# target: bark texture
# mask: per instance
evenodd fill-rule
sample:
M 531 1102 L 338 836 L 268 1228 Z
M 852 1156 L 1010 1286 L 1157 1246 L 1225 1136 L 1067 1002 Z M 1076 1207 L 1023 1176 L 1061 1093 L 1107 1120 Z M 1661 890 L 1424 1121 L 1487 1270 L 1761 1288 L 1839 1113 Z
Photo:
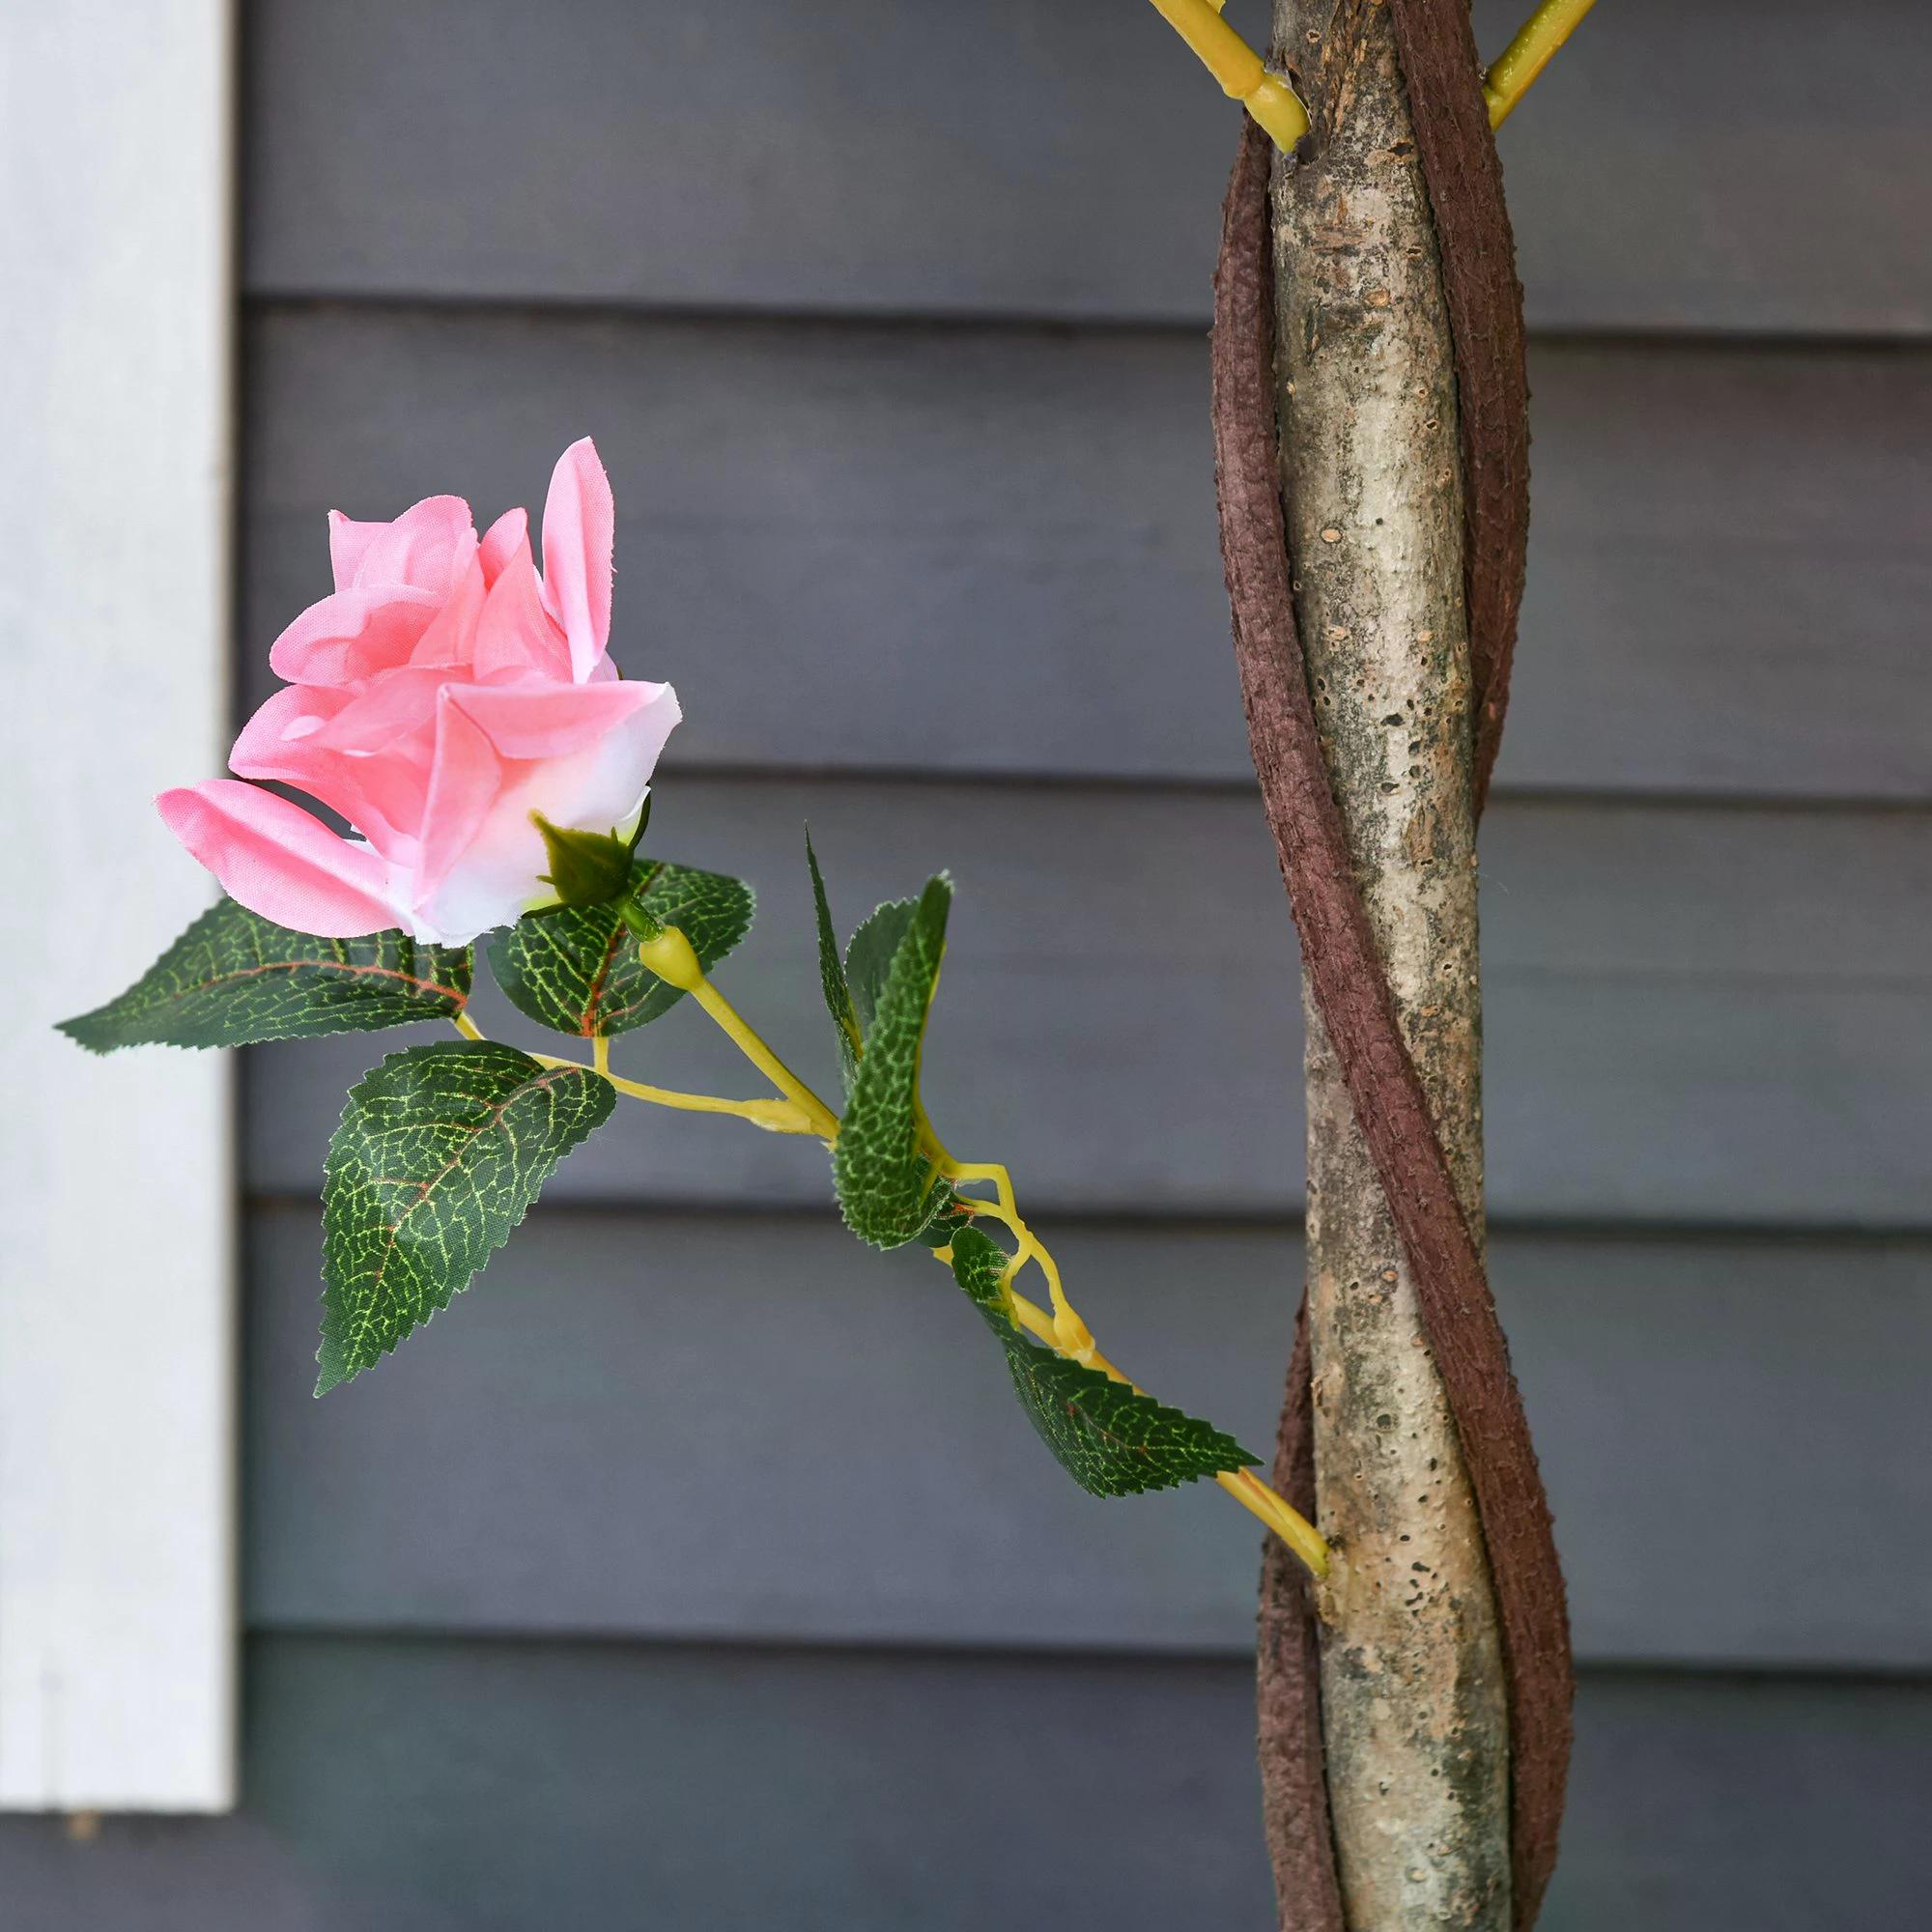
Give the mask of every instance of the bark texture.
M 1513 1760 L 1510 1846 L 1516 1924 L 1531 1922 L 1553 1861 L 1569 1746 L 1569 1652 L 1561 1581 L 1541 1483 L 1476 1242 L 1458 1195 L 1469 1182 L 1444 1152 L 1356 876 L 1356 854 L 1331 787 L 1292 596 L 1277 455 L 1266 142 L 1248 128 L 1230 189 L 1217 276 L 1213 367 L 1216 476 L 1236 655 L 1254 756 L 1328 1048 L 1317 1047 L 1341 1079 L 1399 1241 L 1403 1262 L 1473 1482 L 1500 1617 Z M 1436 228 L 1472 247 L 1477 267 L 1443 281 L 1463 402 L 1460 438 L 1479 484 L 1465 501 L 1471 619 L 1489 627 L 1472 644 L 1476 708 L 1493 754 L 1525 541 L 1520 313 L 1499 185 L 1462 0 L 1392 0 L 1404 65 L 1447 92 L 1415 102 L 1414 126 Z M 1324 1792 L 1321 1714 L 1314 1634 L 1294 1566 L 1269 1548 L 1260 1623 L 1261 1746 L 1268 1829 L 1284 1925 L 1301 1932 L 1339 1932 L 1345 1921 Z M 1369 9 L 1339 7 L 1301 43 L 1300 81 L 1317 111 L 1311 166 L 1368 84 Z M 1277 1484 L 1306 1510 L 1314 1504 L 1314 1430 L 1305 1331 L 1298 1332 L 1275 1469 Z M 1376 312 L 1382 282 L 1358 276 L 1363 308 Z M 1316 542 L 1344 530 L 1314 516 Z M 1393 162 L 1407 158 L 1400 136 L 1382 150 Z
M 1387 8 L 1284 1 L 1276 14 L 1321 115 L 1307 162 L 1276 169 L 1273 198 L 1276 354 L 1290 555 L 1296 560 L 1295 608 L 1323 755 L 1379 957 L 1467 1226 L 1480 1229 L 1482 1174 L 1472 711 L 1463 559 L 1463 510 L 1453 353 L 1433 225 Z M 1321 1628 L 1321 1697 L 1331 1819 L 1347 1924 L 1374 1928 L 1506 1928 L 1510 1922 L 1507 1711 L 1498 1628 L 1476 1505 L 1403 1247 L 1315 1000 L 1308 1009 L 1308 1303 L 1318 1521 L 1337 1551 Z

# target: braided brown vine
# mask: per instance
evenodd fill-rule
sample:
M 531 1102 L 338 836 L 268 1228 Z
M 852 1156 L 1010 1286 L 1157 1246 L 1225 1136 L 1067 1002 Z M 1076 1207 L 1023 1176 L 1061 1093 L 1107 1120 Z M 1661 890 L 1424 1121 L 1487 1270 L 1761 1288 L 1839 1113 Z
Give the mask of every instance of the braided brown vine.
M 1554 1861 L 1570 1746 L 1572 1684 L 1566 1605 L 1547 1501 L 1483 1264 L 1460 1209 L 1351 867 L 1343 821 L 1327 779 L 1295 623 L 1276 444 L 1267 202 L 1270 143 L 1246 123 L 1224 213 L 1213 340 L 1213 420 L 1222 547 L 1249 738 L 1313 992 L 1402 1240 L 1478 1503 L 1501 1624 L 1509 1687 L 1515 1923 L 1531 1925 Z M 1477 714 L 1476 801 L 1479 808 L 1501 731 L 1526 534 L 1526 441 L 1520 298 L 1465 11 L 1449 0 L 1396 0 L 1393 14 L 1442 254 L 1459 384 L 1465 488 L 1464 559 Z M 1286 1924 L 1310 1932 L 1341 1932 L 1344 1919 L 1325 1806 L 1315 1631 L 1298 1575 L 1271 1549 L 1263 1582 L 1260 1688 L 1270 1838 Z M 1274 1474 L 1277 1488 L 1304 1512 L 1315 1505 L 1307 1343 L 1299 1323 Z

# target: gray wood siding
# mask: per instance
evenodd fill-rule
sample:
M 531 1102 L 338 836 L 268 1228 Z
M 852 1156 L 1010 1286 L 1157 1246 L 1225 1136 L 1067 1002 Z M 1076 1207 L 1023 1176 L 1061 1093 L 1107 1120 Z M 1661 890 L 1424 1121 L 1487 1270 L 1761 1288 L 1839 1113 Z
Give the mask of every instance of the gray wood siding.
M 659 787 L 655 844 L 755 881 L 760 922 L 724 982 L 811 1075 L 831 1078 L 801 858 L 810 820 L 844 923 L 946 864 L 963 886 L 927 1066 L 952 1144 L 1008 1160 L 1110 1348 L 1159 1390 L 1266 1448 L 1297 1286 L 1300 1018 L 1293 937 L 1246 764 L 1212 524 L 1202 327 L 1233 112 L 1136 0 L 680 11 L 621 0 L 255 0 L 246 9 L 239 689 L 259 697 L 270 638 L 327 586 L 326 509 L 384 516 L 432 490 L 535 505 L 557 449 L 595 433 L 617 488 L 617 653 L 630 671 L 677 681 L 689 715 Z M 1533 327 L 1535 529 L 1511 730 L 1483 843 L 1489 1144 L 1498 1287 L 1550 1483 L 1584 1660 L 1575 1799 L 1548 1932 L 1890 1932 L 1913 1921 L 1932 1746 L 1932 279 L 1923 142 L 1932 14 L 1904 1 L 1622 0 L 1598 10 L 1502 137 Z M 0 1820 L 0 1879 L 22 1925 L 128 1932 L 511 1932 L 511 1928 L 1252 1928 L 1270 1923 L 1250 1745 L 1254 1537 L 1198 1491 L 1103 1507 L 1067 1487 L 1023 1424 L 984 1339 L 931 1264 L 850 1248 L 812 1147 L 628 1106 L 562 1169 L 527 1228 L 428 1335 L 326 1404 L 310 1403 L 321 1157 L 349 1079 L 412 1034 L 256 1051 L 245 1058 L 247 1805 L 230 1822 L 122 1824 L 77 1847 L 39 1821 Z M 753 1086 L 691 1011 L 619 1043 L 618 1066 L 668 1084 Z M 1479 42 L 1493 52 L 1529 0 L 1481 1 Z
M 94 1844 L 67 1843 L 56 1820 L 0 1819 L 11 1924 L 98 1932 L 516 1932 L 779 1927 L 806 1932 L 981 1932 L 990 1923 L 1078 1932 L 1264 1932 L 1274 1920 L 1258 1826 L 1250 1668 L 1238 1662 L 373 1640 L 306 1636 L 257 1640 L 247 1678 L 249 1811 L 231 1821 L 108 1821 Z M 1915 1866 L 1932 1764 L 1932 1690 L 1894 1683 L 1594 1672 L 1583 1677 L 1565 1853 L 1541 1921 L 1550 1932 L 1897 1931 L 1916 1922 L 1897 1887 L 1900 1869 Z
M 312 1208 L 286 1206 L 253 1220 L 247 1608 L 258 1627 L 448 1630 L 1239 1653 L 1252 1642 L 1256 1542 L 1242 1517 L 1196 1489 L 1100 1508 L 1064 1480 L 1019 1416 L 1001 1360 L 943 1272 L 919 1253 L 854 1264 L 849 1237 L 830 1219 L 540 1210 L 423 1343 L 327 1403 L 311 1403 L 319 1237 Z M 1932 1344 L 1932 1242 L 1502 1236 L 1493 1271 L 1565 1550 L 1580 1654 L 1590 1661 L 1932 1669 L 1932 1548 L 1894 1530 L 1932 1515 L 1932 1442 L 1921 1393 Z M 1259 1449 L 1270 1444 L 1301 1252 L 1293 1228 L 1079 1224 L 1050 1233 L 1075 1299 L 1129 1372 Z
M 1784 1226 L 1925 1227 L 1932 1126 L 1932 813 L 1501 801 L 1483 830 L 1491 1207 L 1500 1219 Z M 817 990 L 801 827 L 808 818 L 844 923 L 949 864 L 962 886 L 926 1056 L 934 1109 L 950 1144 L 1009 1162 L 1034 1207 L 1145 1214 L 1295 1212 L 1300 1184 L 1298 980 L 1289 914 L 1257 802 L 1246 791 L 686 779 L 661 784 L 651 833 L 664 854 L 743 872 L 760 891 L 760 923 L 721 980 L 829 1089 L 833 1044 Z M 551 1182 L 551 1198 L 791 1205 L 825 1203 L 826 1167 L 807 1145 L 628 1105 Z M 352 1038 L 272 1048 L 249 1056 L 247 1156 L 256 1187 L 312 1198 L 345 1085 L 401 1039 Z M 679 1011 L 618 1044 L 617 1065 L 664 1084 L 753 1092 L 732 1049 L 696 1012 Z M 497 1000 L 480 1009 L 514 1037 L 522 1023 Z
M 991 0 L 964 9 L 761 0 L 711 15 L 627 0 L 570 0 L 567 11 L 502 0 L 272 0 L 252 10 L 246 84 L 252 110 L 244 273 L 256 292 L 511 297 L 535 300 L 1206 322 L 1217 207 L 1235 141 L 1227 105 L 1156 17 L 1113 0 Z M 1932 323 L 1932 261 L 1907 239 L 1925 232 L 1924 102 L 1932 91 L 1932 20 L 1907 0 L 1847 0 L 1824 10 L 1793 0 L 1625 0 L 1591 20 L 1583 53 L 1556 64 L 1501 139 L 1531 321 L 1541 327 L 1922 334 Z M 1479 44 L 1498 52 L 1525 10 L 1517 0 L 1484 0 Z
M 1231 781 L 1249 777 L 1215 541 L 1201 330 L 1060 330 L 266 304 L 250 327 L 242 634 L 251 691 L 267 692 L 266 646 L 292 614 L 328 589 L 325 512 L 374 515 L 462 480 L 479 514 L 537 502 L 562 440 L 593 428 L 613 475 L 618 509 L 616 650 L 634 674 L 669 677 L 688 697 L 677 758 L 710 764 Z M 1881 349 L 1755 350 L 1648 341 L 1538 344 L 1533 352 L 1535 514 L 1519 682 L 1497 781 L 1506 788 L 1932 800 L 1932 658 L 1923 641 L 1932 594 L 1932 355 Z M 958 683 L 975 696 L 950 730 L 929 729 L 930 694 Z

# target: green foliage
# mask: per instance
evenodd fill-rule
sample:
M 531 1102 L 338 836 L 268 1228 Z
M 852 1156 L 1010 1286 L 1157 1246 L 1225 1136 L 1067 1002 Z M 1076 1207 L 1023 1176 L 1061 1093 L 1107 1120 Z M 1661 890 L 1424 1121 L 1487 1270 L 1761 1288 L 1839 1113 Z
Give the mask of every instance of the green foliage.
M 1256 1464 L 1260 1460 L 1210 1425 L 1166 1406 L 1101 1372 L 1067 1359 L 1032 1341 L 1011 1320 L 1009 1293 L 1002 1284 L 1007 1256 L 988 1236 L 968 1225 L 952 1230 L 951 1247 L 955 1280 L 974 1302 L 1002 1345 L 1020 1403 L 1049 1450 L 1082 1488 L 1099 1496 L 1118 1496 L 1175 1487 L 1207 1476 Z
M 863 1037 L 870 1033 L 881 994 L 898 948 L 914 917 L 919 901 L 900 899 L 882 903 L 856 928 L 845 953 L 844 973 Z
M 529 814 L 544 839 L 550 870 L 544 877 L 565 907 L 591 907 L 609 903 L 625 895 L 631 880 L 635 855 L 648 820 L 650 801 L 647 797 L 635 831 L 628 837 L 621 837 L 613 830 L 606 835 L 554 826 L 538 810 Z
M 582 1067 L 546 1068 L 528 1055 L 496 1042 L 447 1041 L 393 1054 L 353 1089 L 327 1157 L 323 1197 L 325 1302 L 317 1396 L 372 1365 L 466 1287 L 520 1221 L 561 1158 L 608 1118 L 616 1095 L 608 1081 Z
M 943 873 L 928 881 L 906 923 L 879 991 L 834 1153 L 834 1176 L 841 1212 L 852 1233 L 872 1245 L 891 1249 L 916 1238 L 950 1200 L 920 1143 L 919 1072 L 925 1025 L 940 968 L 952 894 L 951 882 Z
M 838 949 L 823 878 L 808 830 L 806 838 L 809 870 L 813 893 L 819 966 L 824 1000 L 837 1034 L 842 1090 L 849 1098 L 857 1072 L 862 1036 Z
M 750 886 L 737 878 L 662 862 L 645 862 L 636 868 L 630 901 L 583 907 L 560 906 L 526 915 L 493 940 L 487 956 L 497 981 L 519 1009 L 548 1029 L 577 1037 L 616 1036 L 659 1018 L 684 995 L 643 966 L 630 938 L 623 911 L 635 905 L 659 923 L 682 928 L 707 972 L 744 938 L 753 919 L 754 896 Z
M 471 982 L 471 951 L 420 945 L 395 930 L 353 939 L 321 938 L 281 928 L 225 897 L 185 930 L 135 984 L 105 1006 L 62 1023 L 60 1030 L 96 1054 L 142 1042 L 213 1048 L 375 1029 L 455 1016 L 465 1009 Z

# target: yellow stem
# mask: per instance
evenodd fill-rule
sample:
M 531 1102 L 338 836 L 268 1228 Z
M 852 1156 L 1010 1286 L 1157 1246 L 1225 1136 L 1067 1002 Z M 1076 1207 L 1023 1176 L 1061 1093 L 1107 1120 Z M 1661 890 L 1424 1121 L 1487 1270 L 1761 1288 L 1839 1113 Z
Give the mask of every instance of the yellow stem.
M 776 1054 L 706 976 L 687 937 L 675 926 L 667 926 L 653 938 L 639 941 L 639 955 L 647 969 L 692 996 L 750 1062 L 763 1073 L 808 1122 L 809 1130 L 829 1143 L 837 1139 L 838 1118 Z
M 1330 1569 L 1329 1547 L 1317 1529 L 1271 1488 L 1247 1469 L 1217 1473 L 1216 1483 L 1284 1541 L 1305 1567 L 1317 1577 L 1326 1577 Z
M 1330 1565 L 1328 1546 L 1318 1530 L 1281 1495 L 1248 1470 L 1216 1473 L 1217 1485 L 1277 1535 L 1315 1577 L 1327 1577 Z M 1063 1346 L 1057 1319 L 1008 1285 L 1009 1305 L 1019 1324 L 1058 1353 L 1071 1356 L 1072 1352 Z M 1091 1345 L 1082 1360 L 1141 1394 L 1146 1392 Z M 950 1251 L 938 1250 L 934 1258 L 950 1264 Z M 1044 1253 L 1035 1244 L 1036 1258 Z
M 1267 71 L 1261 56 L 1223 19 L 1213 0 L 1152 0 L 1153 5 L 1202 61 L 1227 95 L 1240 101 L 1282 152 L 1291 152 L 1308 128 L 1308 118 L 1301 102 L 1282 79 Z
M 754 1065 L 779 1089 L 782 1098 L 746 1101 L 663 1090 L 609 1072 L 609 1040 L 594 1038 L 592 1067 L 621 1093 L 661 1106 L 733 1115 L 774 1131 L 812 1134 L 835 1143 L 840 1123 L 829 1108 L 778 1057 L 708 980 L 684 935 L 674 927 L 639 945 L 643 964 L 692 995 Z M 1004 1285 L 1015 1321 L 1061 1355 L 1096 1369 L 1129 1387 L 1139 1388 L 1096 1349 L 1093 1334 L 1066 1299 L 1057 1263 L 1020 1216 L 1009 1172 L 1000 1163 L 960 1163 L 946 1151 L 920 1105 L 917 1116 L 921 1142 L 946 1179 L 955 1185 L 979 1181 L 995 1187 L 995 1202 L 961 1195 L 962 1204 L 1008 1226 L 1019 1246 L 1009 1262 Z M 1272 1490 L 1246 1471 L 1217 1474 L 1217 1484 L 1277 1534 L 1315 1576 L 1327 1575 L 1329 1551 L 1320 1533 Z M 1039 1264 L 1053 1300 L 1051 1313 L 1013 1289 L 1011 1281 L 1030 1259 Z M 469 1039 L 486 1037 L 465 1012 L 451 1022 Z M 581 1062 L 536 1054 L 543 1066 L 583 1066 Z M 940 1249 L 934 1258 L 950 1264 L 950 1253 Z
M 837 1139 L 839 1120 L 820 1097 L 784 1065 L 708 979 L 702 979 L 690 990 L 698 1003 L 740 1050 L 806 1118 L 812 1132 L 829 1143 Z
M 552 1068 L 576 1067 L 599 1073 L 617 1091 L 635 1098 L 677 1110 L 729 1115 L 746 1120 L 765 1130 L 792 1134 L 817 1133 L 817 1124 L 790 1100 L 756 1098 L 746 1100 L 668 1090 L 617 1076 L 609 1071 L 609 1040 L 601 1036 L 593 1040 L 594 1064 L 586 1067 L 583 1062 L 539 1054 L 529 1056 L 541 1065 Z M 466 1012 L 452 1017 L 453 1027 L 468 1039 L 482 1041 L 487 1037 Z
M 1499 128 L 1560 47 L 1595 4 L 1595 0 L 1543 0 L 1488 71 L 1484 88 L 1492 128 Z

